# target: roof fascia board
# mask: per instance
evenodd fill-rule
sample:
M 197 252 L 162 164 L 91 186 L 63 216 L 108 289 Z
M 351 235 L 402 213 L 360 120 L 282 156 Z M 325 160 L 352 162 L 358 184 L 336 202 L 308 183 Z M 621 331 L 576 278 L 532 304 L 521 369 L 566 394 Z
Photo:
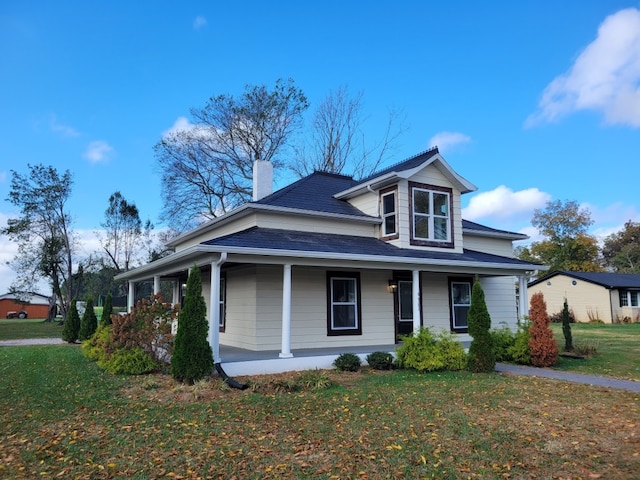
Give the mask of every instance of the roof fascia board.
M 489 232 L 463 228 L 462 230 L 463 234 L 466 234 L 472 236 L 495 238 L 514 240 L 524 240 L 529 239 L 529 236 L 525 234 L 513 233 Z

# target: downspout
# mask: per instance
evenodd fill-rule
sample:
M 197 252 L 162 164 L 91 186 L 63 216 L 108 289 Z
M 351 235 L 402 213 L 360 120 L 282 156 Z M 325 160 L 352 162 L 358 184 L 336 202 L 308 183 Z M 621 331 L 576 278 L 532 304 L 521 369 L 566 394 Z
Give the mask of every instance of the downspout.
M 371 193 L 375 195 L 377 195 L 376 191 L 372 189 L 371 184 L 367 184 L 366 187 L 367 190 Z M 376 202 L 377 209 L 376 216 L 380 217 L 380 203 L 378 202 Z
M 209 327 L 209 342 L 212 347 L 213 353 L 214 365 L 215 369 L 220 376 L 230 387 L 245 390 L 249 385 L 242 384 L 227 375 L 221 365 L 219 338 L 220 312 L 219 306 L 220 292 L 220 275 L 221 267 L 226 261 L 228 256 L 227 252 L 221 252 L 220 258 L 214 263 L 212 263 L 212 267 L 210 297 L 211 321 Z

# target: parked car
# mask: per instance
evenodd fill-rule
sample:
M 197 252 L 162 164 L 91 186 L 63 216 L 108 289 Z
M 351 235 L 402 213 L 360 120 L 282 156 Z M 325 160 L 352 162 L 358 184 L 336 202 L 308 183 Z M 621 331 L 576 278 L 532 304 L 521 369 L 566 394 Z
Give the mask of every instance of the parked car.
M 20 311 L 11 311 L 7 312 L 6 318 L 8 319 L 13 318 L 18 318 L 23 319 L 28 317 L 28 315 L 26 311 L 22 310 Z

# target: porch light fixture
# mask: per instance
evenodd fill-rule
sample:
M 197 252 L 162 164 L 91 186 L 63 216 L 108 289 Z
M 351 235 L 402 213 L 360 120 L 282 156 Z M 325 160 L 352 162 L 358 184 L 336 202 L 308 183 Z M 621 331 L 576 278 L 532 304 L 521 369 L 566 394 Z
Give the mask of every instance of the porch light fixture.
M 389 293 L 396 293 L 398 288 L 398 282 L 395 280 L 389 280 L 388 283 L 387 289 Z

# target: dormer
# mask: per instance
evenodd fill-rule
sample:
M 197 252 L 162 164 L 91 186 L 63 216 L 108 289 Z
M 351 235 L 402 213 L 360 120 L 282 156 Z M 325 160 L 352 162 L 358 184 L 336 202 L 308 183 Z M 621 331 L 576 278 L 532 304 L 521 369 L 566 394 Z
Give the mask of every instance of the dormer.
M 473 184 L 456 173 L 439 153 L 436 147 L 397 164 L 358 182 L 355 186 L 334 195 L 335 198 L 347 201 L 367 214 L 378 217 L 382 220 L 376 233 L 379 238 L 402 248 L 415 248 L 431 250 L 443 250 L 451 252 L 462 252 L 463 246 L 462 236 L 461 195 L 477 190 Z

